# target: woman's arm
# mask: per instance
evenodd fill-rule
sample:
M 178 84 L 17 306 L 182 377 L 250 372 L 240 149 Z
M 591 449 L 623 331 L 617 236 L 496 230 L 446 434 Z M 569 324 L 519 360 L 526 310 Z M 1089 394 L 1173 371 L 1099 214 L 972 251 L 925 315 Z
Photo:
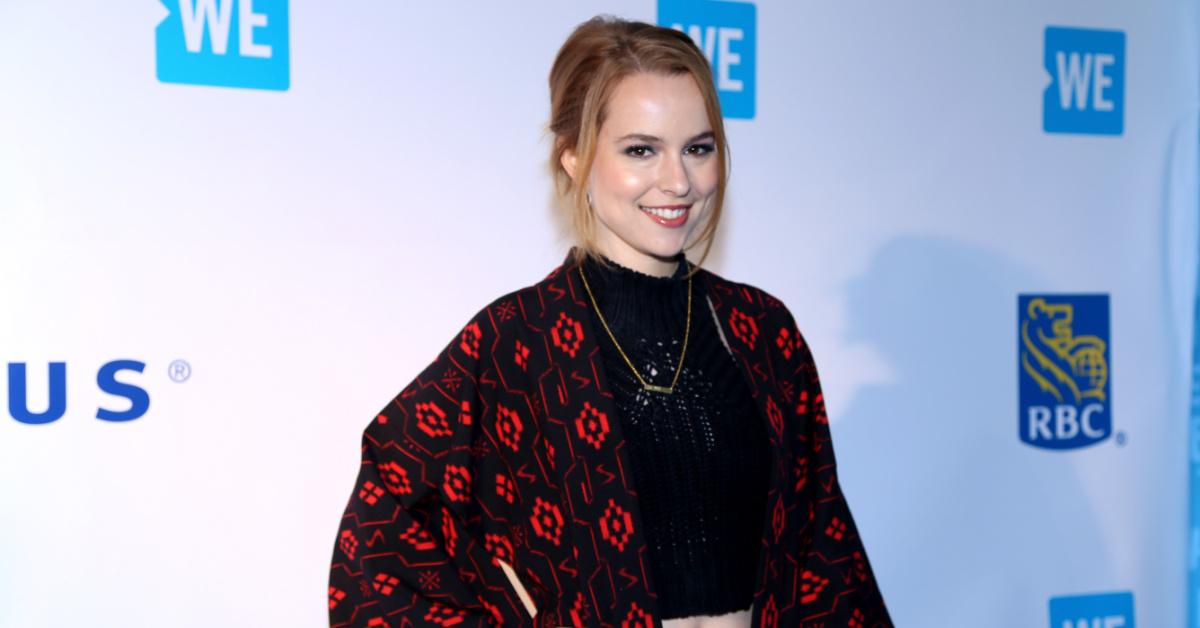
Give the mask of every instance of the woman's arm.
M 832 610 L 834 617 L 823 615 L 822 620 L 843 620 L 867 628 L 888 628 L 892 623 L 846 499 L 839 483 L 830 427 L 815 361 L 808 344 L 800 333 L 789 311 L 781 307 L 783 314 L 782 331 L 776 337 L 775 357 L 783 372 L 790 372 L 795 385 L 794 411 L 799 421 L 800 455 L 793 470 L 794 490 L 807 493 L 811 508 L 808 522 L 801 532 L 809 538 L 808 550 L 802 558 L 801 587 L 801 604 L 816 603 L 818 598 L 838 600 Z M 825 588 L 831 588 L 835 595 L 819 595 Z M 792 365 L 790 371 L 783 365 Z
M 480 507 L 490 492 L 494 501 L 497 471 L 503 471 L 494 451 L 481 446 L 483 409 L 495 406 L 484 376 L 495 334 L 487 308 L 476 315 L 430 364 L 384 408 L 363 432 L 361 466 L 337 535 L 329 580 L 329 614 L 331 626 L 391 625 L 398 618 L 457 625 L 529 625 L 530 617 L 499 563 L 501 557 L 512 559 L 512 545 L 505 526 L 490 522 L 491 509 Z

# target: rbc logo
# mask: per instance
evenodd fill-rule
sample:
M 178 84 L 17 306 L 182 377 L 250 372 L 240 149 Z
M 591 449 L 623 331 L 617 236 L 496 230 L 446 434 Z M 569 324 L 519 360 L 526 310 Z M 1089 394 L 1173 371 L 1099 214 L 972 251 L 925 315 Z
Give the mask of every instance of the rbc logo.
M 1125 592 L 1050 598 L 1049 602 L 1050 628 L 1135 628 L 1134 613 L 1134 600 L 1132 592 Z
M 687 33 L 707 58 L 712 69 L 719 96 L 723 116 L 727 118 L 752 119 L 755 115 L 756 37 L 756 7 L 751 3 L 713 0 L 659 0 L 657 24 Z
M 170 13 L 156 28 L 157 76 L 161 82 L 281 90 L 287 90 L 290 84 L 288 13 L 287 0 L 161 0 Z
M 1043 113 L 1043 127 L 1045 132 L 1113 135 L 1122 135 L 1123 129 L 1125 33 L 1118 31 L 1095 30 L 1057 27 L 1047 27 L 1045 31 L 1044 67 L 1051 76 L 1051 82 L 1044 92 Z
M 1068 449 L 1086 446 L 1105 440 L 1112 432 L 1109 368 L 1109 295 L 1019 295 L 1018 302 L 1019 337 L 1019 431 L 1021 440 L 1032 446 L 1050 449 Z

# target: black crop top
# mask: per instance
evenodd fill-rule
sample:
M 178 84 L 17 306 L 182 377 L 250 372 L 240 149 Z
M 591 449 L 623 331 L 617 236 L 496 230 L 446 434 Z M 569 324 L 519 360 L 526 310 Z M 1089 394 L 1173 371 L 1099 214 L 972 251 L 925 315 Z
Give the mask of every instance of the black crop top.
M 733 358 L 723 343 L 699 279 L 694 277 L 691 328 L 684 364 L 673 394 L 645 391 L 609 338 L 593 308 L 592 323 L 604 360 L 604 370 L 620 416 L 644 529 L 662 619 L 700 615 L 717 615 L 751 607 L 766 506 L 770 458 L 766 425 Z M 653 277 L 613 263 L 607 269 L 589 259 L 582 267 L 604 316 L 625 353 L 649 383 L 669 386 L 677 368 L 686 322 L 688 265 L 682 252 L 672 277 Z

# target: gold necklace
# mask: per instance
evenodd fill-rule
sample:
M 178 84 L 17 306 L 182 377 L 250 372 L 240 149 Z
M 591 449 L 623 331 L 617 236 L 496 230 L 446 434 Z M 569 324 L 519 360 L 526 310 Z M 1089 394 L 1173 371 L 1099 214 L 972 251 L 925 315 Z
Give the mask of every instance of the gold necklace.
M 692 276 L 688 275 L 688 297 L 685 333 L 679 362 L 670 386 L 661 386 L 648 383 L 642 376 L 630 359 L 622 349 L 602 314 L 583 271 L 581 264 L 579 270 L 585 289 L 601 323 L 621 356 L 645 390 L 667 394 L 672 393 L 681 372 L 689 338 L 692 303 Z M 685 259 L 679 263 L 687 263 Z

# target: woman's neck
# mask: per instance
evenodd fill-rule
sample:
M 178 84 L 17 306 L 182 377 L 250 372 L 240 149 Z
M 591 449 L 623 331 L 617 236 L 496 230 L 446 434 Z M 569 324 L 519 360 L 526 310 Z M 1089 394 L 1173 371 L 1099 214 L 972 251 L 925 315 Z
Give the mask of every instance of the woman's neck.
M 665 278 L 675 275 L 684 258 L 681 252 L 669 257 L 662 257 L 643 253 L 624 247 L 601 246 L 600 254 L 605 258 L 627 269 L 649 276 Z
M 673 262 L 674 273 L 666 276 L 654 276 L 626 266 L 615 260 L 602 256 L 600 261 L 587 259 L 582 267 L 599 307 L 610 324 L 616 329 L 641 328 L 645 331 L 674 334 L 676 330 L 681 331 L 686 318 L 688 283 L 686 276 L 689 267 L 683 253 L 679 253 Z

